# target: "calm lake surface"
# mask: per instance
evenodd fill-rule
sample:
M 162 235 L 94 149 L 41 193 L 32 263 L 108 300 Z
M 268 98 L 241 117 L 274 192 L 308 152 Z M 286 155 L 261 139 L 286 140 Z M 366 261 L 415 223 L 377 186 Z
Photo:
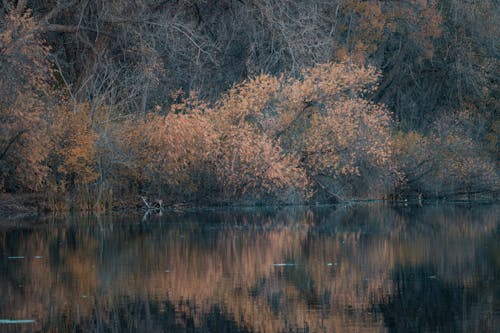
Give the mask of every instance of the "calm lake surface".
M 374 205 L 342 207 L 230 210 L 152 216 L 143 220 L 141 216 L 70 219 L 33 226 L 0 227 L 0 332 L 40 331 L 45 332 L 386 332 L 500 332 L 500 205 L 449 205 L 414 207 Z

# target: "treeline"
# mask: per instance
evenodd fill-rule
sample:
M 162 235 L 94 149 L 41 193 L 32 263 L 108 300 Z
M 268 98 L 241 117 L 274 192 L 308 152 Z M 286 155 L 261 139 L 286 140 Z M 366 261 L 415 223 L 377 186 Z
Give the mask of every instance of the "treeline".
M 161 1 L 3 1 L 0 7 L 0 191 L 13 193 L 43 192 L 54 209 L 66 209 L 70 202 L 78 209 L 103 209 L 119 205 L 120 200 L 146 195 L 168 202 L 224 203 L 241 202 L 250 204 L 276 202 L 339 201 L 354 198 L 448 197 L 481 193 L 499 194 L 498 49 L 498 7 L 494 1 L 468 2 L 451 0 L 435 1 L 283 1 L 279 0 Z

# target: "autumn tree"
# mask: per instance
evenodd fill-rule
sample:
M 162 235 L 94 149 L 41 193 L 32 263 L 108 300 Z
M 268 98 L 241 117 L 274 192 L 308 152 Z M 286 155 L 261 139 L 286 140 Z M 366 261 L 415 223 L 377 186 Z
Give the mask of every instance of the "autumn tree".
M 19 10 L 19 8 L 13 8 L 0 17 L 0 66 L 2 74 L 0 80 L 0 168 L 1 172 L 0 183 L 0 188 L 8 191 L 19 190 L 36 190 L 40 189 L 47 171 L 44 161 L 48 151 L 46 136 L 47 124 L 43 113 L 50 102 L 50 82 L 52 78 L 51 66 L 48 60 L 49 49 L 45 44 L 38 31 L 39 27 L 33 17 L 31 10 Z
M 227 202 L 238 201 L 257 202 L 265 198 L 287 201 L 304 199 L 303 192 L 306 180 L 295 158 L 286 155 L 273 139 L 258 131 L 248 123 L 234 124 L 226 113 L 215 110 L 193 95 L 188 98 L 181 98 L 179 103 L 173 105 L 168 115 L 150 114 L 145 123 L 141 125 L 128 121 L 115 130 L 117 150 L 122 152 L 113 164 L 113 174 L 119 174 L 126 178 L 133 177 L 140 186 L 142 193 L 170 200 L 185 200 L 201 202 Z
M 493 161 L 498 158 L 498 61 L 498 11 L 493 0 L 470 2 L 451 0 L 374 1 L 344 0 L 156 1 L 5 0 L 0 3 L 0 121 L 0 186 L 3 191 L 35 191 L 43 188 L 85 193 L 99 201 L 105 191 L 125 194 L 146 193 L 186 200 L 244 200 L 251 198 L 301 201 L 313 194 L 334 200 L 355 197 L 420 194 L 441 196 L 445 193 L 496 191 L 498 175 Z

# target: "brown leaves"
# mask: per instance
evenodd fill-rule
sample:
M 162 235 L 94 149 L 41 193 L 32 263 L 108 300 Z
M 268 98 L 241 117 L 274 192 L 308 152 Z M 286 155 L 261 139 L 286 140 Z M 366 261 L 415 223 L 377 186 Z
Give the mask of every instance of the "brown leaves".
M 302 171 L 297 168 L 297 160 L 285 155 L 277 144 L 262 133 L 257 133 L 249 123 L 242 123 L 237 126 L 232 124 L 233 117 L 227 116 L 223 113 L 214 113 L 210 109 L 194 113 L 189 110 L 176 114 L 171 113 L 164 117 L 155 115 L 149 117 L 143 126 L 136 127 L 132 126 L 128 127 L 133 133 L 126 145 L 133 147 L 134 153 L 141 157 L 139 164 L 135 166 L 143 171 L 141 181 L 149 183 L 155 187 L 162 186 L 172 194 L 180 190 L 180 195 L 212 196 L 211 200 L 236 200 L 245 196 L 257 197 L 265 193 L 277 193 L 287 187 L 297 187 L 304 185 L 305 179 Z M 179 105 L 174 107 L 179 111 Z
M 180 191 L 231 201 L 247 197 L 256 198 L 271 195 L 287 200 L 284 194 L 293 191 L 301 194 L 303 200 L 309 191 L 310 179 L 321 173 L 336 177 L 361 175 L 361 167 L 387 168 L 391 156 L 390 133 L 391 121 L 386 108 L 368 102 L 362 98 L 376 83 L 379 74 L 373 69 L 344 64 L 329 63 L 303 70 L 301 78 L 275 77 L 263 74 L 237 85 L 216 103 L 214 109 L 193 95 L 174 104 L 167 116 L 151 115 L 142 126 L 127 125 L 133 134 L 126 144 L 133 147 L 139 158 L 137 167 L 144 171 L 143 180 L 156 187 L 164 186 L 171 192 Z
M 328 110 L 326 116 L 315 115 L 312 126 L 305 134 L 306 145 L 305 152 L 308 157 L 309 167 L 315 168 L 317 172 L 330 174 L 335 177 L 349 175 L 360 175 L 360 167 L 365 164 L 370 164 L 382 169 L 390 167 L 389 162 L 392 154 L 391 141 L 391 123 L 387 109 L 371 104 L 363 100 L 348 100 L 336 104 L 333 108 Z
M 1 24 L 0 37 L 0 53 L 2 57 L 2 74 L 6 76 L 1 80 L 3 85 L 7 83 L 16 85 L 17 89 L 23 89 L 33 92 L 47 92 L 47 84 L 52 78 L 52 72 L 50 63 L 48 60 L 49 49 L 45 42 L 39 35 L 37 22 L 33 19 L 30 9 L 22 14 L 15 10 L 11 10 L 6 16 Z
M 5 15 L 0 23 L 0 66 L 2 73 L 0 77 L 0 172 L 0 183 L 5 184 L 5 190 L 21 189 L 26 190 L 40 190 L 47 173 L 47 168 L 44 163 L 48 152 L 46 125 L 44 117 L 44 111 L 49 103 L 47 98 L 50 88 L 50 81 L 52 77 L 51 65 L 47 59 L 48 49 L 43 41 L 37 33 L 37 26 L 29 10 L 23 13 L 13 10 Z

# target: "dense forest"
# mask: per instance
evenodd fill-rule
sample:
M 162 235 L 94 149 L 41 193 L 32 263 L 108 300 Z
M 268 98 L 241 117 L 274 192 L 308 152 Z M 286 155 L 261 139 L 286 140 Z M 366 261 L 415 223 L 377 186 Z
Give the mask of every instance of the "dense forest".
M 133 205 L 143 196 L 166 205 L 183 202 L 202 204 L 243 204 L 333 202 L 355 199 L 383 199 L 472 197 L 482 195 L 497 198 L 500 186 L 499 157 L 499 1 L 427 0 L 386 1 L 336 0 L 2 0 L 0 10 L 0 193 L 36 193 L 51 210 L 81 209 L 98 210 Z

